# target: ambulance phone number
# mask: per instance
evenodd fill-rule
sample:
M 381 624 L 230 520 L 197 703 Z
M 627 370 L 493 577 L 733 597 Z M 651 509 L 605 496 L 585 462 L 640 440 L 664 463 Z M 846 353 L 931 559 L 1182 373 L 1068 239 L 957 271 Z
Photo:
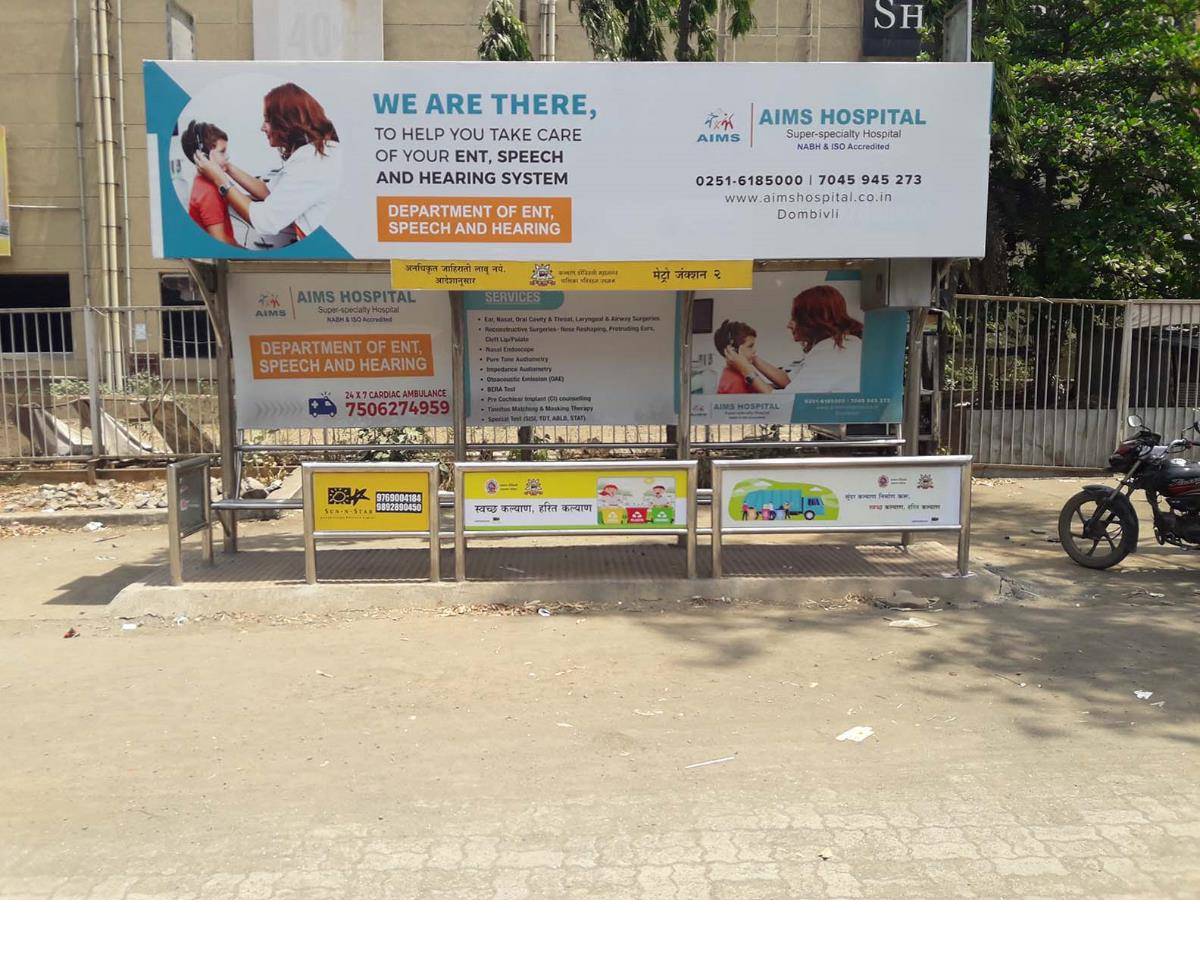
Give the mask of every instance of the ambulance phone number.
M 346 401 L 347 411 L 350 417 L 358 416 L 364 417 L 423 415 L 449 415 L 451 410 L 449 400 L 386 400 L 382 401 Z

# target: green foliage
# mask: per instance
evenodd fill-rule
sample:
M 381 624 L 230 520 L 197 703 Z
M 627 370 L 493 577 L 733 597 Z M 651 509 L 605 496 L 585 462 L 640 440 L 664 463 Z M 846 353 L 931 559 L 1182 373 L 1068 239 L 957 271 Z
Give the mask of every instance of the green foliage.
M 977 3 L 973 57 L 995 63 L 988 256 L 970 268 L 965 288 L 989 293 L 1114 298 L 1141 296 L 1190 298 L 1200 294 L 1200 240 L 1200 114 L 1196 113 L 1200 83 L 1200 0 L 1089 0 L 1051 5 L 1019 0 L 983 0 Z M 931 55 L 941 51 L 941 18 L 951 0 L 935 0 L 927 42 Z
M 476 51 L 480 60 L 491 61 L 528 61 L 532 59 L 526 27 L 513 9 L 511 0 L 490 0 L 478 26 L 483 35 Z
M 667 61 L 667 34 L 675 38 L 674 55 L 676 61 L 716 61 L 718 0 L 610 0 L 571 0 L 571 5 L 577 8 L 581 25 L 596 58 L 604 60 L 649 61 Z M 735 38 L 743 36 L 753 27 L 752 0 L 732 0 L 726 5 L 728 34 Z

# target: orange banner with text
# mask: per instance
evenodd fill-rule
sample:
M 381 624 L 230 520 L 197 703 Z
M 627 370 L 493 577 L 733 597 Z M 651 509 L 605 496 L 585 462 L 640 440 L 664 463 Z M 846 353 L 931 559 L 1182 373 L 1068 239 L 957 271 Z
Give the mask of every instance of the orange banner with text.
M 328 378 L 429 377 L 435 373 L 431 336 L 427 334 L 389 334 L 332 334 L 254 335 L 249 336 L 253 375 L 255 379 L 278 380 Z
M 515 243 L 566 243 L 572 241 L 572 198 L 394 197 L 378 197 L 377 203 L 378 242 Z

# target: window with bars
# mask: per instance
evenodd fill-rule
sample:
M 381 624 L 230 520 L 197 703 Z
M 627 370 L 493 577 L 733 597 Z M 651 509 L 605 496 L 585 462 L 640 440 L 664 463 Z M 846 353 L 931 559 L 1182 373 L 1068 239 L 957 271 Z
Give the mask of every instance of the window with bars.
M 163 356 L 169 358 L 211 358 L 215 356 L 215 340 L 206 309 L 189 275 L 162 275 L 160 282 L 161 305 L 173 308 L 162 311 L 161 331 Z
M 0 354 L 67 354 L 75 352 L 71 313 L 67 309 L 70 305 L 70 287 L 68 274 L 0 274 Z M 61 313 L 51 311 L 34 313 L 6 312 L 15 309 L 42 309 L 63 308 Z

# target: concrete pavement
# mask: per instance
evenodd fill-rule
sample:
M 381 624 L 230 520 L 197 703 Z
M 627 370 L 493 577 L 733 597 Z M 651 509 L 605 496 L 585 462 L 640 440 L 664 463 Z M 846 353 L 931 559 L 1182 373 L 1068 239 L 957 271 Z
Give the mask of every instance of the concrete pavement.
M 899 615 L 855 600 L 763 604 L 698 600 L 559 605 L 548 618 L 507 607 L 433 611 L 385 610 L 316 614 L 295 607 L 186 621 L 145 618 L 131 631 L 109 614 L 105 602 L 162 556 L 162 531 L 129 528 L 115 541 L 74 531 L 0 540 L 0 895 L 14 896 L 393 897 L 1196 897 L 1200 892 L 1200 731 L 1195 557 L 1149 546 L 1115 574 L 1076 570 L 1046 537 L 1073 481 L 988 481 L 976 488 L 975 552 L 1011 582 L 1006 600 L 916 614 L 939 625 L 916 631 L 888 626 Z M 858 724 L 875 730 L 860 744 L 835 738 Z

